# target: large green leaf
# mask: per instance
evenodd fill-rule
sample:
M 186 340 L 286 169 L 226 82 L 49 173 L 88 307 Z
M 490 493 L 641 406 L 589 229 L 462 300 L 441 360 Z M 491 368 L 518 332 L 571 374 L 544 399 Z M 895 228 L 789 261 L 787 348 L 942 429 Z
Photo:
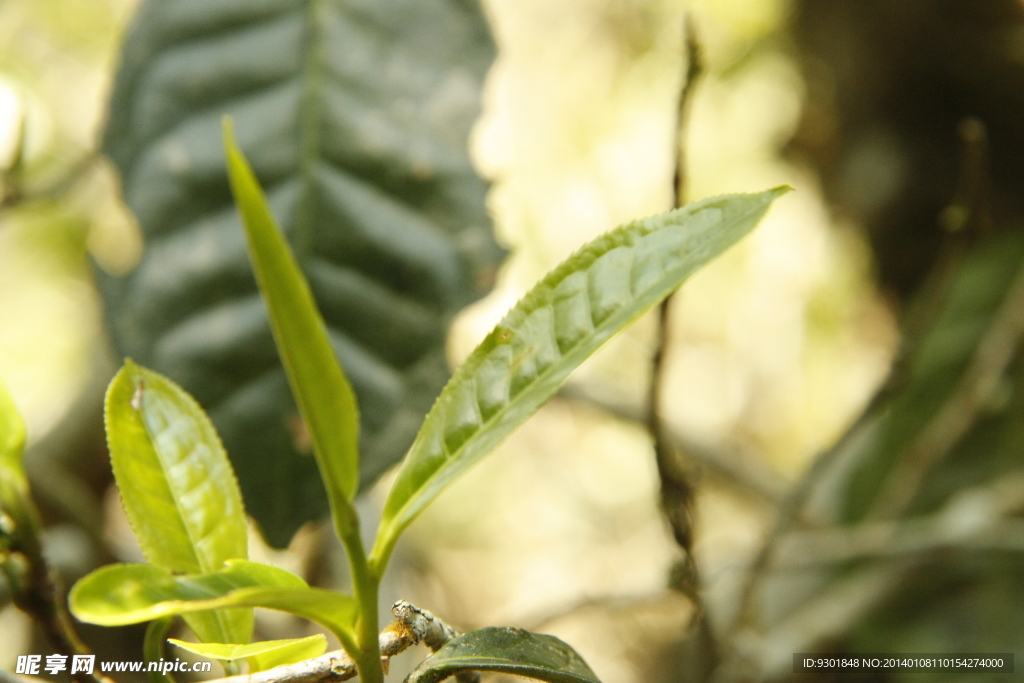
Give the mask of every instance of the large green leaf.
M 452 640 L 434 654 L 425 660 L 410 674 L 404 683 L 437 683 L 458 673 L 470 671 L 488 671 L 543 680 L 549 683 L 599 683 L 598 678 L 573 648 L 553 636 L 533 633 L 519 628 L 489 627 L 470 632 Z
M 263 641 L 244 645 L 215 643 L 189 643 L 174 639 L 167 639 L 170 643 L 182 649 L 204 657 L 230 662 L 243 659 L 247 661 L 250 673 L 260 671 L 317 657 L 325 653 L 327 648 L 327 639 L 322 633 L 304 638 Z
M 404 454 L 427 410 L 448 376 L 443 345 L 451 316 L 489 288 L 500 252 L 493 241 L 484 202 L 486 186 L 473 172 L 466 149 L 469 130 L 477 114 L 481 81 L 493 58 L 493 46 L 478 4 L 471 0 L 145 0 L 127 38 L 111 105 L 104 147 L 122 174 L 125 197 L 143 229 L 147 246 L 137 270 L 122 278 L 100 277 L 113 337 L 120 351 L 180 382 L 209 412 L 235 463 L 248 508 L 273 544 L 285 544 L 299 524 L 327 512 L 326 498 L 283 373 L 246 255 L 245 241 L 230 194 L 221 143 L 221 116 L 233 116 L 240 146 L 252 163 L 324 316 L 334 350 L 347 372 L 361 404 L 361 487 L 372 481 Z
M 133 624 L 169 616 L 185 615 L 205 610 L 239 607 L 260 607 L 288 612 L 320 623 L 344 640 L 349 640 L 357 610 L 355 601 L 349 596 L 331 591 L 311 588 L 299 577 L 271 566 L 243 560 L 234 560 L 219 571 L 201 574 L 177 575 L 154 565 L 112 565 L 99 569 L 80 580 L 70 592 L 69 601 L 71 611 L 81 621 L 106 626 Z
M 157 567 L 170 571 L 194 574 L 219 570 L 227 560 L 247 558 L 247 526 L 241 498 L 229 461 L 212 425 L 198 404 L 181 388 L 163 376 L 127 361 L 109 385 L 105 402 L 105 422 L 113 469 L 126 513 L 146 558 Z M 234 612 L 190 616 L 189 624 L 201 639 L 219 642 L 248 642 L 252 628 L 252 611 L 240 610 Z
M 752 230 L 764 215 L 772 201 L 790 188 L 782 187 L 755 194 L 726 196 L 704 200 L 662 215 L 625 225 L 591 242 L 552 271 L 516 305 L 458 369 L 425 420 L 386 502 L 374 554 L 380 572 L 399 534 L 443 488 L 493 448 L 556 392 L 569 373 L 608 339 L 676 289 L 691 274 Z
M 339 533 L 351 531 L 354 519 L 350 506 L 358 486 L 358 410 L 352 389 L 334 354 L 323 323 L 307 283 L 271 214 L 262 191 L 248 163 L 236 145 L 230 121 L 226 119 L 224 127 L 230 182 L 246 229 L 251 257 L 259 286 L 267 307 L 273 334 L 302 417 L 310 431 L 314 449 Z

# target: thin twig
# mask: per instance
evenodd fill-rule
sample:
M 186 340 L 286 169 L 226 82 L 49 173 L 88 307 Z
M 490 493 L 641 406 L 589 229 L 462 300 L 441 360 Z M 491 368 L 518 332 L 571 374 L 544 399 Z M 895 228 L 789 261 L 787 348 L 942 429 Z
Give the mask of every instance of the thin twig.
M 405 601 L 397 601 L 391 609 L 395 619 L 379 636 L 379 644 L 386 672 L 390 658 L 421 642 L 434 653 L 460 634 L 426 610 L 420 609 Z M 336 683 L 354 678 L 357 674 L 356 662 L 344 651 L 339 650 L 297 663 L 277 667 L 256 673 L 215 679 L 206 683 Z
M 715 682 L 760 680 L 773 677 L 786 665 L 785 653 L 814 650 L 819 644 L 844 632 L 865 613 L 898 588 L 913 570 L 923 568 L 938 553 L 949 551 L 1024 553 L 1024 520 L 1012 516 L 1024 508 L 1024 470 L 1001 475 L 996 481 L 957 493 L 940 511 L 923 517 L 893 521 L 872 522 L 816 530 L 788 532 L 777 541 L 772 570 L 781 575 L 797 570 L 845 565 L 850 571 L 833 574 L 831 585 L 767 628 L 758 628 L 748 620 L 732 635 L 733 655 L 717 674 Z
M 55 200 L 60 199 L 91 171 L 101 158 L 101 154 L 95 150 L 89 150 L 71 164 L 61 171 L 57 176 L 38 186 L 26 188 L 22 186 L 16 173 L 14 178 L 9 174 L 4 180 L 6 186 L 0 192 L 0 212 L 24 204 L 38 201 Z
M 616 612 L 627 612 L 647 607 L 668 605 L 675 601 L 689 600 L 677 592 L 663 589 L 656 592 L 641 593 L 633 595 L 612 595 L 588 596 L 572 601 L 540 614 L 533 615 L 517 620 L 526 630 L 544 632 L 553 623 L 565 618 L 576 616 L 583 612 L 591 611 Z M 693 602 L 686 602 L 692 606 Z
M 648 400 L 647 426 L 653 440 L 654 453 L 661 486 L 661 503 L 676 542 L 684 553 L 684 591 L 696 600 L 696 569 L 692 556 L 692 511 L 693 485 L 677 457 L 672 444 L 667 436 L 661 412 L 661 406 L 664 390 L 665 360 L 668 343 L 669 314 L 673 296 L 669 295 L 660 305 Z M 677 209 L 684 202 L 686 181 L 685 152 L 682 137 L 694 90 L 703 70 L 703 60 L 692 17 L 686 16 L 684 22 L 684 38 L 687 61 L 687 68 L 679 96 L 674 141 L 676 160 L 673 181 L 673 204 Z

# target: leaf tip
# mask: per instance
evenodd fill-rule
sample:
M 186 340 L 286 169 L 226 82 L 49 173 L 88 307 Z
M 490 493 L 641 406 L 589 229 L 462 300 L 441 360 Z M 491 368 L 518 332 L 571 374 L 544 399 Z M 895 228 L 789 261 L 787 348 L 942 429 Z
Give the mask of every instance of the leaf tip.
M 232 117 L 225 113 L 222 117 L 222 131 L 225 147 L 228 151 L 236 146 L 234 132 L 233 121 Z

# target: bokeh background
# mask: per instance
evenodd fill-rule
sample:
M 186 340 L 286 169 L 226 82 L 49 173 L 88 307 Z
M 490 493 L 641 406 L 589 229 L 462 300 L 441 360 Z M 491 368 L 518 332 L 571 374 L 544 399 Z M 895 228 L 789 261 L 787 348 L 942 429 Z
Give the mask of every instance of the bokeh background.
M 957 124 L 965 114 L 1005 119 L 1015 96 L 997 96 L 1020 73 L 1023 27 L 1017 2 L 889 2 L 757 0 L 486 0 L 485 7 L 498 48 L 471 147 L 475 165 L 492 183 L 488 201 L 498 239 L 510 251 L 492 294 L 458 316 L 449 341 L 450 362 L 457 363 L 536 279 L 585 241 L 621 223 L 666 210 L 671 203 L 677 97 L 686 67 L 682 27 L 685 12 L 697 29 L 706 64 L 682 135 L 689 200 L 789 183 L 798 190 L 779 201 L 755 234 L 691 280 L 672 301 L 663 417 L 689 444 L 734 455 L 763 485 L 759 494 L 696 464 L 695 556 L 708 615 L 731 614 L 745 573 L 774 521 L 782 495 L 851 424 L 883 381 L 900 344 L 897 324 L 941 240 L 938 211 L 954 199 L 958 171 Z M 680 553 L 658 507 L 658 478 L 648 431 L 634 418 L 644 410 L 657 325 L 648 315 L 575 372 L 569 388 L 446 492 L 403 539 L 384 599 L 408 598 L 463 629 L 511 623 L 558 634 L 575 645 L 606 683 L 682 679 L 679 644 L 693 628 L 694 608 L 665 585 Z M 0 4 L 0 166 L 7 166 L 0 210 L 0 374 L 29 423 L 29 472 L 48 522 L 47 549 L 68 583 L 103 562 L 139 558 L 113 489 L 95 492 L 104 475 L 98 397 L 115 366 L 92 273 L 131 271 L 145 245 L 119 194 L 117 176 L 96 152 L 121 41 L 136 4 L 133 0 L 3 0 Z M 339 580 L 339 552 L 321 526 L 305 526 L 287 551 L 259 550 L 264 558 L 326 583 Z M 26 617 L 9 605 L 0 612 L 0 667 L 10 670 L 18 653 L 48 652 Z M 988 30 L 1001 36 L 1000 70 L 984 63 L 953 64 Z M 292 619 L 265 614 L 259 629 L 268 638 L 303 632 Z M 387 475 L 361 504 L 372 520 L 391 480 Z M 943 29 L 941 44 L 922 37 L 933 23 Z M 10 169 L 23 135 L 23 159 Z M 932 127 L 916 123 L 927 109 Z

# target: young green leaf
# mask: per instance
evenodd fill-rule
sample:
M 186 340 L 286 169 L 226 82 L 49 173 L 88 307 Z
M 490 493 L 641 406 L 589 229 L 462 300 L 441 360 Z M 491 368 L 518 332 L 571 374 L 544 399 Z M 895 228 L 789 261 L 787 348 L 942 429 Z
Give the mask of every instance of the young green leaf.
M 519 628 L 489 627 L 467 633 L 452 640 L 433 655 L 424 660 L 408 677 L 404 683 L 437 683 L 457 673 L 469 671 L 488 671 L 537 679 L 551 683 L 599 683 L 599 679 L 573 648 L 553 636 L 533 633 Z
M 0 383 L 0 509 L 10 512 L 20 510 L 28 495 L 28 485 L 23 463 L 23 454 L 26 436 L 25 425 L 5 387 Z
M 340 535 L 351 530 L 353 517 L 350 504 L 358 488 L 358 408 L 352 388 L 334 353 L 310 289 L 269 209 L 261 188 L 250 166 L 235 142 L 230 120 L 224 119 L 224 140 L 231 186 L 245 227 L 251 260 L 268 312 L 275 341 L 301 414 L 312 440 L 313 449 L 326 486 L 334 520 Z
M 26 438 L 26 431 L 24 423 L 5 387 L 0 383 L 0 465 L 3 469 L 5 476 L 9 473 L 24 480 L 24 471 L 21 458 Z
M 70 592 L 69 601 L 71 611 L 80 621 L 106 626 L 133 624 L 169 616 L 192 614 L 198 611 L 238 607 L 258 607 L 288 612 L 318 622 L 336 634 L 348 648 L 357 610 L 353 597 L 336 592 L 311 588 L 300 578 L 288 572 L 271 566 L 244 560 L 227 561 L 225 568 L 215 572 L 191 575 L 177 575 L 154 565 L 112 565 L 99 569 L 80 580 Z
M 373 556 L 377 571 L 381 574 L 398 535 L 443 488 L 488 452 L 554 394 L 572 370 L 613 335 L 676 289 L 687 277 L 753 229 L 775 199 L 789 190 L 786 186 L 757 194 L 724 196 L 705 200 L 659 216 L 625 225 L 591 242 L 546 276 L 505 317 L 455 373 L 423 423 L 386 502 Z
M 113 469 L 125 510 L 145 556 L 151 563 L 165 570 L 193 574 L 211 572 L 221 568 L 226 560 L 247 558 L 247 528 L 241 496 L 228 458 L 210 421 L 200 406 L 181 388 L 163 376 L 127 361 L 111 382 L 105 400 L 106 431 Z M 252 628 L 252 610 L 235 610 L 229 613 L 189 615 L 187 622 L 201 640 L 221 642 L 248 642 Z
M 204 657 L 230 662 L 243 659 L 248 662 L 250 673 L 262 671 L 278 666 L 290 664 L 319 656 L 325 653 L 327 648 L 327 641 L 325 635 L 317 634 L 306 638 L 263 641 L 246 645 L 211 643 L 191 643 L 169 638 L 169 642 L 182 649 Z
M 26 432 L 24 423 L 5 387 L 0 383 L 0 516 L 8 518 L 0 522 L 0 548 L 10 543 L 20 550 L 34 555 L 41 552 L 38 536 L 39 523 L 37 513 L 31 498 L 23 460 Z

